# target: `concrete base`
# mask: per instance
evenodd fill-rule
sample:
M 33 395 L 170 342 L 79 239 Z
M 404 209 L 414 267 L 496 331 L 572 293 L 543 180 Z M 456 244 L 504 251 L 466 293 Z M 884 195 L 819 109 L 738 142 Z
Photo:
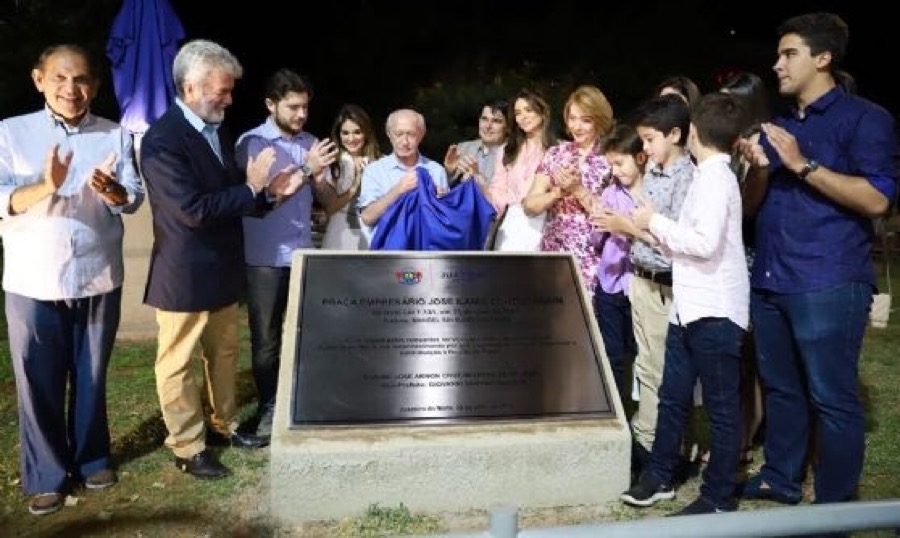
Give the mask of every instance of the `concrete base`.
M 373 503 L 392 507 L 402 503 L 413 511 L 434 513 L 486 509 L 505 504 L 523 508 L 533 508 L 605 503 L 616 500 L 629 484 L 630 434 L 614 420 L 540 421 L 459 426 L 366 428 L 322 430 L 286 430 L 285 416 L 277 418 L 271 453 L 272 515 L 283 523 L 296 524 L 308 521 L 360 515 Z M 286 415 L 286 407 L 279 406 L 281 415 Z
M 300 252 L 295 254 L 286 316 L 270 456 L 271 514 L 283 524 L 298 524 L 309 521 L 362 515 L 370 505 L 396 506 L 402 503 L 413 511 L 432 513 L 488 509 L 498 505 L 512 505 L 522 509 L 606 503 L 615 500 L 630 484 L 631 437 L 607 361 L 600 360 L 616 418 L 578 418 L 472 422 L 464 424 L 350 427 L 346 426 L 289 428 L 296 357 L 297 314 L 300 302 Z M 592 318 L 590 325 L 596 342 L 603 342 Z

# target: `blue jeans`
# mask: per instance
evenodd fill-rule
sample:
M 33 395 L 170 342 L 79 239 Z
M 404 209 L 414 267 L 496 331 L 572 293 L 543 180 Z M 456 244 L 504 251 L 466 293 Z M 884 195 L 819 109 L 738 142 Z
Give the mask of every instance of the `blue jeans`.
M 258 393 L 258 411 L 262 413 L 267 405 L 274 405 L 277 385 L 282 343 L 282 329 L 286 310 L 289 287 L 290 267 L 280 267 L 248 266 L 246 271 L 248 287 L 248 319 L 251 343 L 252 369 Z
M 60 300 L 38 300 L 7 292 L 5 298 L 10 350 L 15 374 L 18 400 L 20 443 L 20 462 L 23 491 L 29 495 L 64 491 L 68 473 L 85 478 L 103 469 L 112 469 L 106 395 L 107 370 L 120 319 L 121 287 L 108 293 L 88 298 Z
M 732 507 L 741 448 L 740 375 L 741 346 L 744 330 L 727 318 L 702 318 L 685 326 L 670 324 L 668 329 L 663 377 L 660 389 L 657 428 L 648 470 L 660 481 L 671 485 L 676 467 L 679 463 L 681 442 L 693 405 L 693 392 L 698 376 L 701 383 L 704 406 L 709 417 L 710 433 L 710 452 L 709 463 L 704 472 L 700 495 L 718 507 Z
M 593 301 L 593 308 L 617 389 L 623 405 L 626 397 L 625 377 L 627 372 L 627 363 L 635 358 L 636 346 L 634 335 L 630 299 L 622 292 L 611 294 L 605 292 L 597 285 Z
M 800 498 L 806 463 L 811 420 L 817 420 L 817 460 L 815 464 L 815 501 L 819 503 L 847 501 L 855 497 L 864 459 L 864 411 L 858 392 L 858 362 L 873 292 L 871 285 L 856 281 L 823 291 L 792 294 L 776 294 L 754 290 L 751 295 L 751 312 L 759 372 L 765 392 L 766 424 L 764 449 L 765 463 L 761 471 L 762 479 L 778 492 Z

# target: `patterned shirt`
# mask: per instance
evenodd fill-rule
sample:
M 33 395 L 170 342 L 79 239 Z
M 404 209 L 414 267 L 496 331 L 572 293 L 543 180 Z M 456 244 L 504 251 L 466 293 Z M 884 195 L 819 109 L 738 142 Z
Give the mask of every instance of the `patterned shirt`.
M 677 220 L 683 203 L 694 175 L 695 165 L 688 154 L 684 154 L 675 161 L 670 167 L 663 169 L 658 165 L 650 163 L 645 174 L 642 186 L 643 193 L 650 201 L 658 213 L 672 220 Z M 659 249 L 652 246 L 637 237 L 632 243 L 631 252 L 631 260 L 633 264 L 647 270 L 655 272 L 671 272 L 671 258 L 663 254 Z
M 584 284 L 592 296 L 594 291 L 600 255 L 590 241 L 594 227 L 587 212 L 574 196 L 566 196 L 554 202 L 548 209 L 541 242 L 541 251 L 571 252 L 578 259 Z M 581 163 L 580 167 L 582 184 L 597 199 L 611 178 L 611 167 L 606 158 L 592 150 Z M 536 172 L 549 175 L 554 185 L 553 175 L 560 170 L 569 166 L 579 158 L 579 147 L 573 142 L 565 141 L 551 148 L 545 154 Z

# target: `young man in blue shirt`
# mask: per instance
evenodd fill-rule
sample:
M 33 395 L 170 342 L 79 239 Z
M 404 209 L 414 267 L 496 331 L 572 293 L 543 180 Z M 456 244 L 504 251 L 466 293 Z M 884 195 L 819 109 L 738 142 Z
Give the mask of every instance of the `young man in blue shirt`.
M 756 212 L 756 256 L 751 275 L 751 313 L 759 370 L 766 396 L 765 466 L 743 486 L 743 497 L 795 504 L 801 500 L 809 433 L 816 430 L 815 503 L 848 501 L 855 497 L 864 459 L 864 411 L 858 392 L 858 363 L 875 282 L 870 253 L 874 218 L 883 215 L 897 196 L 896 141 L 893 118 L 884 108 L 844 90 L 839 84 L 848 38 L 847 24 L 831 13 L 812 13 L 789 18 L 779 28 L 778 58 L 774 66 L 781 95 L 794 100 L 790 111 L 764 124 L 759 145 L 744 141 L 743 153 L 753 162 L 745 192 L 745 209 Z M 815 417 L 817 428 L 811 428 L 810 417 Z

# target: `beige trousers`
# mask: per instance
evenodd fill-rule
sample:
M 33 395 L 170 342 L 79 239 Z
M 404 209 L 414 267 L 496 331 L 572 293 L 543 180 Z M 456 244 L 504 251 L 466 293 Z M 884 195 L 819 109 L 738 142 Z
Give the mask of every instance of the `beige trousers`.
M 165 444 L 180 458 L 190 458 L 205 449 L 204 405 L 201 386 L 205 388 L 211 410 L 210 427 L 223 434 L 229 434 L 235 427 L 234 420 L 236 415 L 235 374 L 238 343 L 239 308 L 237 302 L 214 311 L 184 312 L 155 311 L 158 328 L 158 349 L 155 367 L 156 385 L 162 413 L 168 432 Z M 198 342 L 200 346 L 204 379 L 197 381 L 192 356 Z
M 638 407 L 632 418 L 632 429 L 635 440 L 648 450 L 652 452 L 658 413 L 657 409 L 659 401 L 658 393 L 662 381 L 669 310 L 672 303 L 672 290 L 670 286 L 665 286 L 635 275 L 631 280 L 629 295 L 631 303 L 634 335 L 637 346 L 637 354 L 634 365 L 635 374 L 639 387 L 638 391 L 639 397 Z

